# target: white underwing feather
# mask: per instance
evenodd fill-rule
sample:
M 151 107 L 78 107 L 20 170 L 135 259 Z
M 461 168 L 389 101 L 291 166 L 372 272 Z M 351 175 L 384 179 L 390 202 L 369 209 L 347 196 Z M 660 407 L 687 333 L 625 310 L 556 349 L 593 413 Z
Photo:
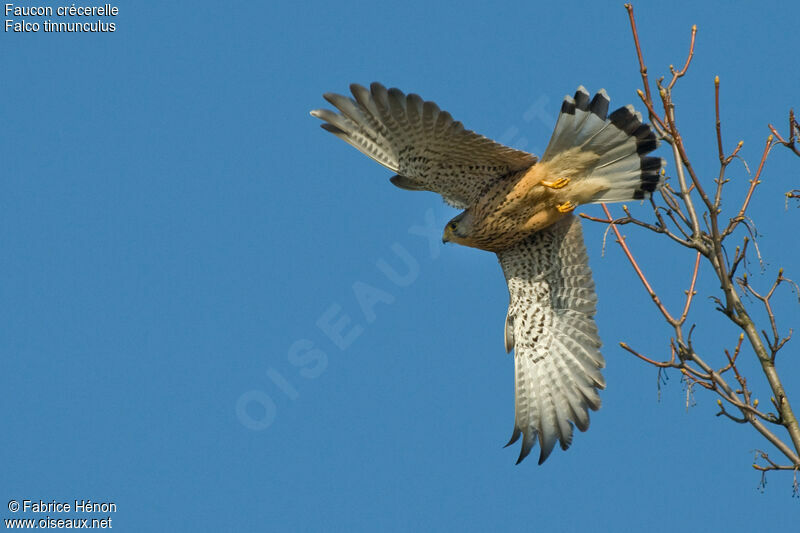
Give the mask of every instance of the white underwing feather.
M 546 459 L 557 441 L 564 450 L 572 443 L 572 423 L 583 431 L 590 425 L 588 411 L 600 408 L 600 400 L 596 390 L 605 387 L 605 381 L 599 370 L 605 365 L 599 349 L 601 343 L 593 320 L 596 298 L 578 217 L 568 216 L 547 229 L 534 234 L 514 247 L 497 255 L 509 285 L 510 301 L 507 324 L 513 325 L 515 368 L 515 429 L 512 442 L 522 435 L 523 443 L 519 460 L 524 459 L 537 439 L 540 444 L 540 463 Z

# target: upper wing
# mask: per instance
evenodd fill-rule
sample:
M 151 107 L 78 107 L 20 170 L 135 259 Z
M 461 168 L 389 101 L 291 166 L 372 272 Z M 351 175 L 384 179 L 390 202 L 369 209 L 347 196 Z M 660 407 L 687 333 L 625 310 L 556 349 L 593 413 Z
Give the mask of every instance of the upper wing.
M 325 121 L 322 127 L 350 144 L 366 155 L 399 174 L 391 181 L 402 188 L 433 191 L 441 194 L 448 203 L 463 208 L 474 205 L 488 182 L 507 173 L 528 168 L 537 161 L 536 157 L 528 153 L 509 148 L 464 128 L 461 122 L 454 121 L 449 113 L 440 110 L 435 103 L 423 100 L 416 94 L 407 95 L 395 88 L 387 89 L 378 83 L 372 83 L 369 90 L 355 83 L 349 86 L 355 99 L 336 94 L 327 93 L 323 97 L 337 108 L 339 113 L 325 109 L 314 110 L 310 114 Z
M 596 390 L 606 387 L 599 369 L 605 364 L 599 350 L 601 344 L 593 318 L 596 302 L 594 286 L 578 218 L 570 215 L 546 229 L 534 234 L 512 248 L 498 254 L 509 288 L 510 302 L 506 324 L 506 350 L 515 349 L 515 428 L 509 445 L 523 435 L 523 443 L 518 462 L 527 456 L 538 437 L 541 449 L 539 463 L 545 461 L 558 439 L 563 450 L 571 444 L 574 423 L 582 432 L 589 427 L 588 409 L 598 410 L 601 402 Z

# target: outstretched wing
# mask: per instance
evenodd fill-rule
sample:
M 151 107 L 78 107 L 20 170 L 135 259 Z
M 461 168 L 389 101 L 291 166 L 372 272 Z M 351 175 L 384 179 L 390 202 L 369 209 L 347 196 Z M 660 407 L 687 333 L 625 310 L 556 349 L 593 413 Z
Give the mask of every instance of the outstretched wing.
M 541 448 L 539 465 L 547 458 L 558 439 L 563 450 L 567 449 L 572 442 L 573 424 L 584 432 L 589 426 L 588 409 L 597 410 L 602 405 L 596 390 L 606 387 L 600 370 L 605 364 L 599 350 L 601 344 L 594 321 L 596 295 L 578 217 L 568 216 L 543 231 L 537 232 L 513 247 L 498 254 L 508 284 L 510 299 L 505 335 L 507 351 L 515 349 L 515 427 L 509 446 L 523 436 L 522 447 L 518 462 L 527 457 L 537 438 Z
M 350 86 L 354 98 L 328 93 L 323 97 L 338 109 L 339 113 L 325 109 L 313 110 L 311 115 L 324 120 L 322 127 L 350 144 L 366 155 L 398 174 L 391 180 L 395 185 L 406 189 L 435 191 L 454 207 L 466 208 L 476 203 L 487 183 L 510 172 L 528 168 L 537 161 L 536 157 L 528 153 L 509 148 L 464 128 L 461 122 L 454 121 L 449 113 L 440 110 L 435 103 L 423 100 L 416 94 L 407 95 L 395 88 L 387 89 L 378 83 L 372 83 L 369 90 L 355 83 Z

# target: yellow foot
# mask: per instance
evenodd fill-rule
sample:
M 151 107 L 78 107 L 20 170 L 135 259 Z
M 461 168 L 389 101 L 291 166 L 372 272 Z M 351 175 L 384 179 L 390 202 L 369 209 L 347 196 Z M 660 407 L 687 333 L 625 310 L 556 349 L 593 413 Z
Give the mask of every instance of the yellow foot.
M 570 201 L 565 202 L 565 203 L 557 205 L 556 208 L 560 213 L 567 213 L 573 211 L 577 206 Z
M 561 177 L 554 181 L 544 181 L 544 180 L 540 182 L 543 186 L 554 189 L 560 189 L 564 187 L 570 183 L 570 179 Z

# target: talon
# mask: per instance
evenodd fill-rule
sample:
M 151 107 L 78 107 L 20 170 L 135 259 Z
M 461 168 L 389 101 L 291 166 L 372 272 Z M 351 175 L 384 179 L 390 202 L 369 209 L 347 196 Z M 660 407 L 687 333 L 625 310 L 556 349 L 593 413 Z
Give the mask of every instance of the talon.
M 567 201 L 567 202 L 557 205 L 556 208 L 560 213 L 567 213 L 573 211 L 577 206 L 570 201 Z
M 562 177 L 554 181 L 544 181 L 544 180 L 540 182 L 543 186 L 554 189 L 560 189 L 564 187 L 570 183 L 570 179 Z

